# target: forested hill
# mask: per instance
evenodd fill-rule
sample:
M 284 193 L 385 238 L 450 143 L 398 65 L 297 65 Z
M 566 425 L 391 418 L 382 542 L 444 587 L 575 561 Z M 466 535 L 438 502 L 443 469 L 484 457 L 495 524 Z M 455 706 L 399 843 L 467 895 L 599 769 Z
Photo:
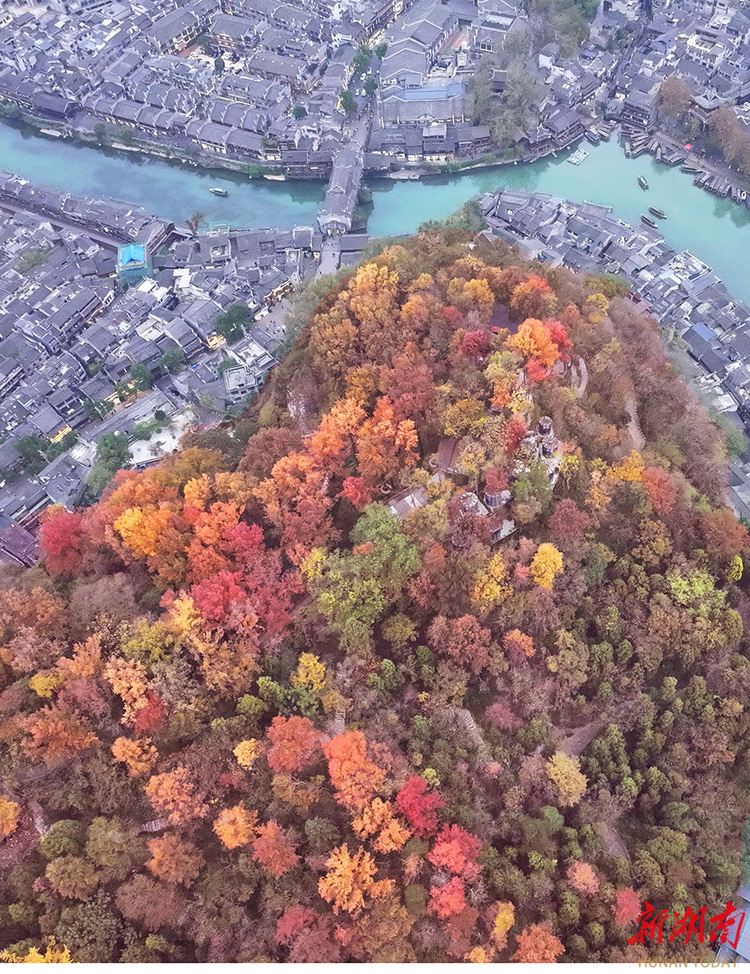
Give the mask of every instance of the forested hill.
M 327 295 L 255 405 L 234 427 L 197 435 L 155 469 L 121 472 L 96 506 L 82 511 L 50 510 L 40 528 L 45 567 L 2 570 L 0 598 L 0 944 L 19 957 L 33 951 L 80 961 L 610 961 L 704 950 L 697 941 L 631 946 L 641 906 L 718 913 L 738 887 L 741 830 L 748 812 L 748 606 L 742 570 L 749 538 L 726 506 L 726 445 L 667 363 L 655 329 L 616 281 L 523 262 L 511 247 L 458 233 L 421 235 L 365 263 Z

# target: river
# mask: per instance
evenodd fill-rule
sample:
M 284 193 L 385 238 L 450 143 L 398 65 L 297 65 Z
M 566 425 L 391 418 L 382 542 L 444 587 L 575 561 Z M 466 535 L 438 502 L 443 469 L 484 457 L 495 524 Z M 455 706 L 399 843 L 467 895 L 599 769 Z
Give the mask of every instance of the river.
M 590 155 L 579 167 L 567 164 L 568 153 L 535 163 L 500 167 L 417 181 L 372 180 L 368 184 L 374 195 L 367 229 L 372 236 L 412 233 L 426 220 L 445 218 L 472 196 L 504 186 L 548 193 L 577 202 L 585 200 L 611 206 L 615 216 L 635 224 L 650 204 L 662 208 L 669 216 L 659 227 L 669 243 L 678 250 L 688 249 L 709 264 L 734 296 L 750 303 L 750 276 L 745 265 L 750 239 L 750 210 L 692 186 L 692 176 L 655 162 L 650 156 L 628 160 L 614 139 L 597 147 L 586 146 Z M 222 171 L 194 170 L 132 153 L 98 150 L 3 124 L 0 128 L 0 169 L 14 172 L 30 180 L 85 195 L 112 196 L 137 203 L 160 217 L 181 223 L 199 209 L 208 220 L 249 228 L 313 224 L 326 187 L 321 182 L 252 180 Z M 229 198 L 215 197 L 207 191 L 211 185 L 227 188 Z M 639 174 L 646 175 L 651 190 L 643 192 L 636 182 Z

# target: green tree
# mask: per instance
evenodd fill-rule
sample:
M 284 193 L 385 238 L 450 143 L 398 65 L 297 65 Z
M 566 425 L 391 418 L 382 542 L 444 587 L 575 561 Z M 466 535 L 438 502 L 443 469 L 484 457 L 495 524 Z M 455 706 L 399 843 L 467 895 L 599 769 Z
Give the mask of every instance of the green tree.
M 96 459 L 87 478 L 86 483 L 91 492 L 98 498 L 112 478 L 119 469 L 125 469 L 130 466 L 131 457 L 128 437 L 125 433 L 112 432 L 103 434 L 98 441 Z
M 319 609 L 339 635 L 343 645 L 353 649 L 357 644 L 365 645 L 370 639 L 373 626 L 393 599 L 397 598 L 411 576 L 419 569 L 419 559 L 417 547 L 401 532 L 399 519 L 384 505 L 372 504 L 367 506 L 350 535 L 355 548 L 350 553 L 334 552 L 328 556 L 310 580 L 310 590 L 316 595 Z
M 366 45 L 361 45 L 353 59 L 352 66 L 355 74 L 359 74 L 366 66 L 371 56 L 372 52 Z
M 92 127 L 92 132 L 98 145 L 101 146 L 107 144 L 108 140 L 108 133 L 107 126 L 102 122 L 98 122 Z
M 748 445 L 748 441 L 741 429 L 734 424 L 725 414 L 720 414 L 712 416 L 716 423 L 723 431 L 726 436 L 727 447 L 730 457 L 737 457 L 743 454 L 746 450 Z
M 134 363 L 130 368 L 130 375 L 135 384 L 136 388 L 140 391 L 147 391 L 153 387 L 153 377 L 149 368 L 143 363 Z
M 368 76 L 364 82 L 364 88 L 367 96 L 372 97 L 376 91 L 378 86 L 377 80 L 373 76 Z
M 0 103 L 0 115 L 5 118 L 11 121 L 17 121 L 21 119 L 23 115 L 21 108 L 17 105 L 13 103 L 4 103 Z
M 306 118 L 307 112 L 304 106 L 298 105 L 294 107 L 292 114 L 296 120 L 300 120 Z
M 35 434 L 27 434 L 17 440 L 15 445 L 25 471 L 32 474 L 38 473 L 48 462 L 47 453 L 49 446 L 49 441 Z
M 250 315 L 248 307 L 242 303 L 237 303 L 230 306 L 226 311 L 216 319 L 214 326 L 215 332 L 223 337 L 228 343 L 237 339 L 249 321 Z
M 123 934 L 123 923 L 111 907 L 112 897 L 101 890 L 87 902 L 65 907 L 60 913 L 57 925 L 54 929 L 54 934 L 58 944 L 65 944 L 71 951 L 77 962 L 88 963 L 109 963 L 119 959 L 116 952 L 118 942 Z
M 98 400 L 87 400 L 84 404 L 84 409 L 89 419 L 93 420 L 102 419 L 114 409 L 114 403 L 109 400 L 100 399 Z
M 180 371 L 182 366 L 186 359 L 185 353 L 179 348 L 175 347 L 167 350 L 161 357 L 158 362 L 158 366 L 163 370 L 171 374 L 174 374 Z
M 195 211 L 190 218 L 186 220 L 186 224 L 193 237 L 197 236 L 199 228 L 205 218 L 205 214 L 200 211 Z
M 357 109 L 357 103 L 353 92 L 347 88 L 342 91 L 340 100 L 342 109 L 346 115 L 351 115 L 356 113 Z
M 63 819 L 54 823 L 49 830 L 40 837 L 39 844 L 42 854 L 48 859 L 53 859 L 62 856 L 76 856 L 81 852 L 83 841 L 83 827 L 79 822 L 68 819 Z
M 45 247 L 32 247 L 23 254 L 16 263 L 15 268 L 21 274 L 26 275 L 36 267 L 44 264 L 49 260 L 50 253 Z
M 133 869 L 143 864 L 146 858 L 145 842 L 127 825 L 119 817 L 95 817 L 88 828 L 85 854 L 102 872 L 104 881 L 123 881 Z

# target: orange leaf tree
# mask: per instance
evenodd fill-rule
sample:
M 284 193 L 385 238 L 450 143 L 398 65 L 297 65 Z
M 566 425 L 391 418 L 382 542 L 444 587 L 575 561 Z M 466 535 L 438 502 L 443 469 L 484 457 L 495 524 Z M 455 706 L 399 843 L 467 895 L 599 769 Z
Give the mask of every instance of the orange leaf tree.
M 548 924 L 534 924 L 521 931 L 518 937 L 517 952 L 513 955 L 515 960 L 524 963 L 555 963 L 558 957 L 563 953 L 565 948 L 561 942 L 554 934 Z
M 289 773 L 298 772 L 312 764 L 322 755 L 320 732 L 315 729 L 311 721 L 307 718 L 296 716 L 288 718 L 277 716 L 273 720 L 268 731 L 268 740 L 272 743 L 268 755 L 268 765 L 274 772 Z
M 358 811 L 362 810 L 382 785 L 385 777 L 385 772 L 368 759 L 366 752 L 366 739 L 360 731 L 351 731 L 337 736 L 324 744 L 324 751 L 329 763 L 329 774 L 335 789 L 338 801 L 345 806 Z
M 146 793 L 154 808 L 159 812 L 167 814 L 170 822 L 174 825 L 182 825 L 194 819 L 203 817 L 208 809 L 192 781 L 189 771 L 183 767 L 178 767 L 172 771 L 151 777 L 146 788 Z
M 149 841 L 148 847 L 152 857 L 146 864 L 149 870 L 157 877 L 170 884 L 180 884 L 190 887 L 197 878 L 205 862 L 203 855 L 195 844 L 176 835 L 167 834 Z
M 451 880 L 439 887 L 432 887 L 430 891 L 430 907 L 440 919 L 446 919 L 461 914 L 466 907 L 464 883 L 455 875 Z
M 214 831 L 226 848 L 233 849 L 247 844 L 256 836 L 256 826 L 258 815 L 257 811 L 248 811 L 241 804 L 221 811 L 213 825 Z

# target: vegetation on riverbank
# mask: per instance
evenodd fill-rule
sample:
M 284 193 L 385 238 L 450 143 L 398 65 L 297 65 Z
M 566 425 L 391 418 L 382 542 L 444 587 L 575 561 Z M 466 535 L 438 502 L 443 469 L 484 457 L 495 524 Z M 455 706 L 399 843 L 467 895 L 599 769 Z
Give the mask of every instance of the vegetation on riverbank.
M 750 177 L 750 133 L 740 121 L 731 105 L 727 104 L 710 113 L 708 123 L 704 124 L 690 112 L 691 100 L 691 88 L 681 77 L 673 76 L 663 81 L 660 87 L 660 105 L 662 114 L 670 123 L 679 136 L 695 143 L 694 150 L 710 159 L 717 159 L 745 177 Z

